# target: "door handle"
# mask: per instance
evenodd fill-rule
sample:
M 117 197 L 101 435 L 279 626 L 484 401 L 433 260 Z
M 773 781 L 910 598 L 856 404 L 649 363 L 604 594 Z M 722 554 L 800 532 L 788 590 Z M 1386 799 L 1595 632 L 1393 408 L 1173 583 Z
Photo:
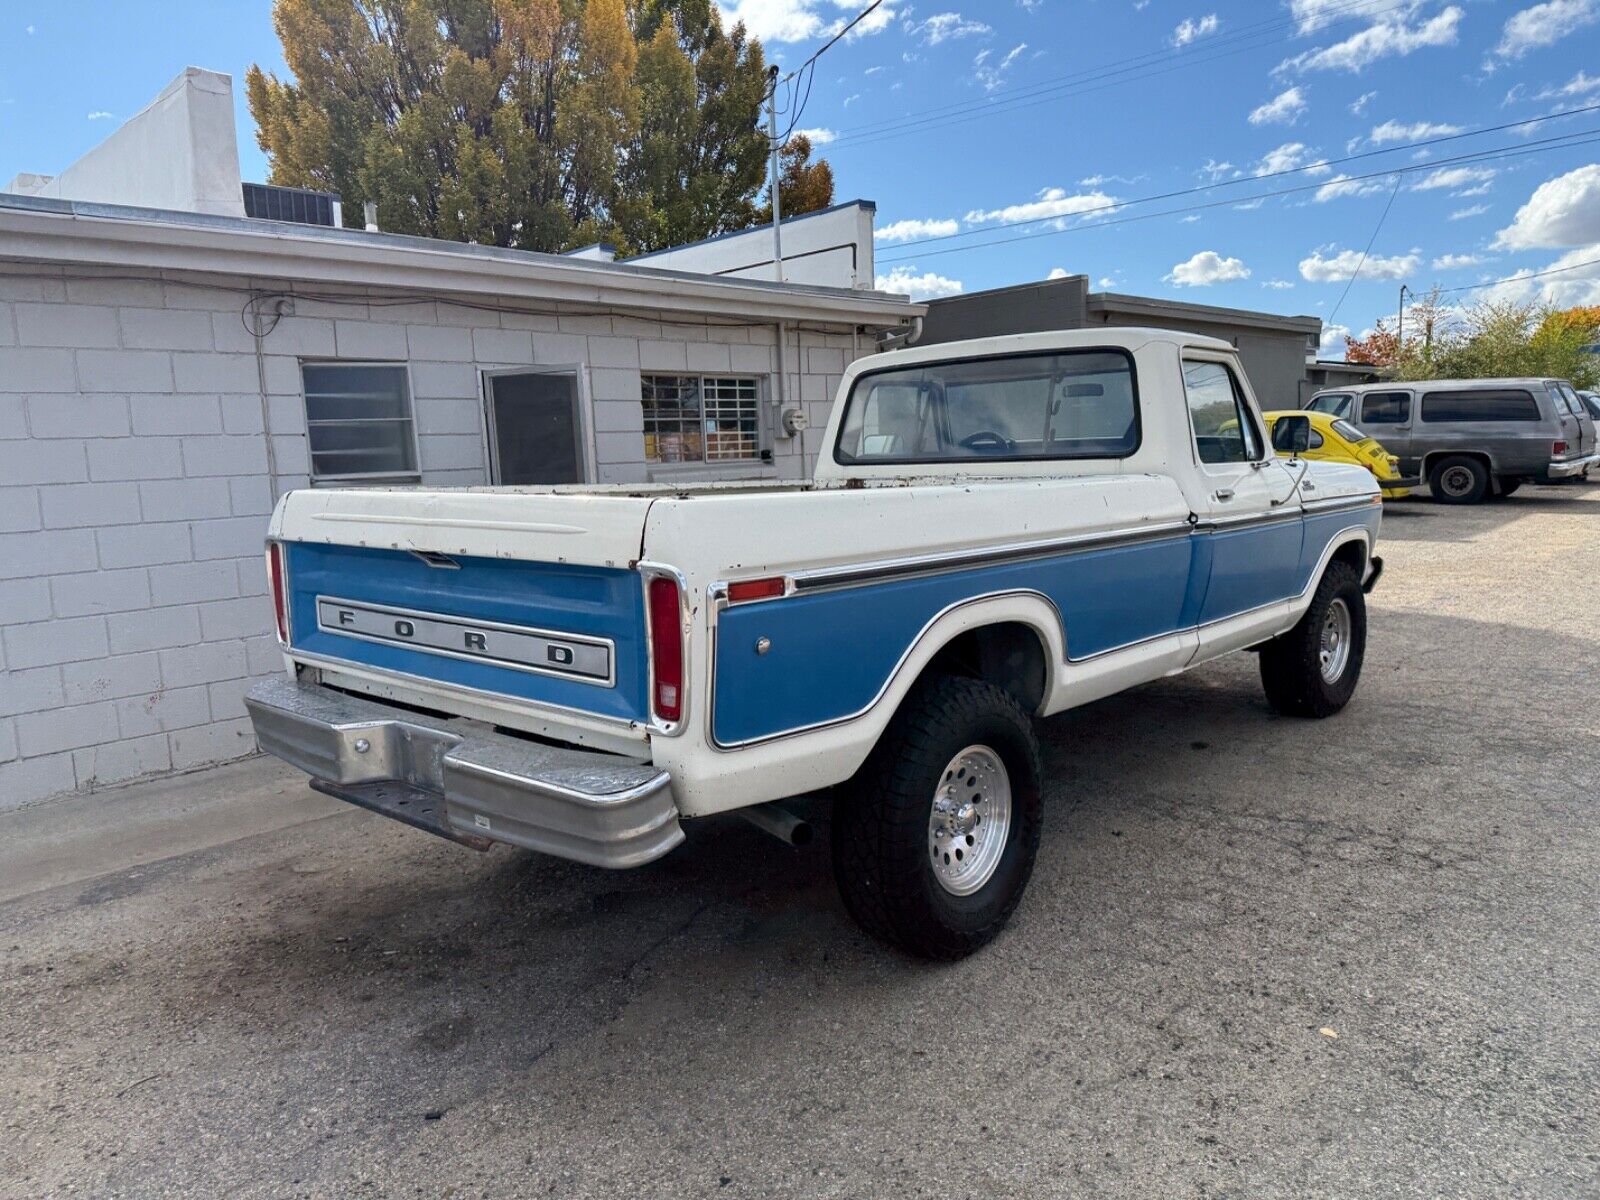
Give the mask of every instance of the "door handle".
M 1234 490 L 1230 488 L 1220 488 L 1215 493 L 1215 498 L 1219 501 L 1225 502 L 1233 499 L 1235 494 Z

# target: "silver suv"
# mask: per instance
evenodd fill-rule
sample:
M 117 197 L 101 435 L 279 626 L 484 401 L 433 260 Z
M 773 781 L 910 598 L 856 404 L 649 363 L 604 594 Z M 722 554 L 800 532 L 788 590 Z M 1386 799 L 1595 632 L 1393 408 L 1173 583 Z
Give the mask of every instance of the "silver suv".
M 1401 475 L 1426 478 L 1435 499 L 1446 503 L 1476 503 L 1493 494 L 1509 495 L 1526 481 L 1553 482 L 1586 475 L 1600 460 L 1596 442 L 1596 421 L 1569 382 L 1551 379 L 1477 379 L 1368 384 L 1319 392 L 1309 401 L 1308 410 L 1328 413 L 1354 424 L 1399 458 Z

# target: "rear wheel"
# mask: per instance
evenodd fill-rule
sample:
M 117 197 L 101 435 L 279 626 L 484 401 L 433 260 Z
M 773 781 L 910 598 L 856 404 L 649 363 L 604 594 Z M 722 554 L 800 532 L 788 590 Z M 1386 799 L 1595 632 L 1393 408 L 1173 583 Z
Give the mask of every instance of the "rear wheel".
M 1329 565 L 1306 613 L 1291 630 L 1266 644 L 1260 654 L 1261 677 L 1269 704 L 1285 715 L 1321 718 L 1337 713 L 1348 703 L 1358 682 L 1364 658 L 1366 627 L 1365 599 L 1357 570 L 1348 563 L 1336 562 Z
M 869 934 L 922 958 L 952 960 L 973 952 L 997 934 L 1016 907 L 1029 878 L 1039 842 L 1042 815 L 1039 752 L 1029 716 L 1013 696 L 991 683 L 939 675 L 917 685 L 864 765 L 834 803 L 833 854 L 836 879 L 847 910 Z
M 1452 504 L 1474 504 L 1482 501 L 1488 492 L 1490 480 L 1488 469 L 1482 461 L 1471 457 L 1458 455 L 1441 458 L 1433 466 L 1429 475 L 1430 491 L 1437 502 Z

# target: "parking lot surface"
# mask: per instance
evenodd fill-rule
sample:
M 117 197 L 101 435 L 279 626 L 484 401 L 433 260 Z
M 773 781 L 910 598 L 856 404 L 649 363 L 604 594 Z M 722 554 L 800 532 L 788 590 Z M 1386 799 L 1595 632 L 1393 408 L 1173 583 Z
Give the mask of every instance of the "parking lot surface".
M 795 852 L 735 819 L 700 822 L 683 848 L 645 870 L 615 874 L 503 849 L 482 856 L 310 794 L 298 776 L 265 760 L 0 816 L 0 1197 L 43 1196 L 1550 1196 L 1596 1195 L 1600 1179 L 1600 487 L 1526 488 L 1510 501 L 1457 510 L 1413 500 L 1389 505 L 1364 678 L 1351 707 L 1322 724 L 1273 716 L 1247 654 L 1046 721 L 1047 827 L 1032 885 L 1009 931 L 977 956 L 948 967 L 912 962 L 865 940 L 835 898 L 825 843 Z

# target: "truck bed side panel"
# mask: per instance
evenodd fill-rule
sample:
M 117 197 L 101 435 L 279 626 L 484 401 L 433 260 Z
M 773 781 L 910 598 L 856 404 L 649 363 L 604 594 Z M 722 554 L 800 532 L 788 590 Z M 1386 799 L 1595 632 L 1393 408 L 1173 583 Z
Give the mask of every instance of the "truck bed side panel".
M 1189 587 L 1194 539 L 1186 533 L 1160 540 L 873 584 L 728 608 L 718 616 L 713 730 L 720 745 L 736 744 L 847 718 L 871 705 L 923 629 L 945 609 L 977 597 L 1022 589 L 1047 596 L 1064 620 L 1069 658 L 1080 659 L 1180 629 Z M 764 637 L 770 644 L 766 653 L 757 653 L 757 642 Z

